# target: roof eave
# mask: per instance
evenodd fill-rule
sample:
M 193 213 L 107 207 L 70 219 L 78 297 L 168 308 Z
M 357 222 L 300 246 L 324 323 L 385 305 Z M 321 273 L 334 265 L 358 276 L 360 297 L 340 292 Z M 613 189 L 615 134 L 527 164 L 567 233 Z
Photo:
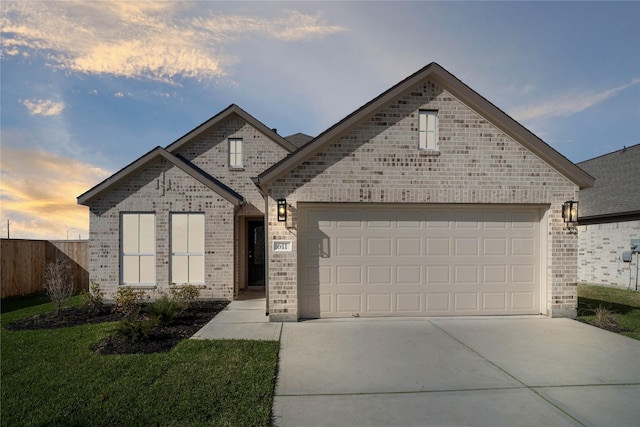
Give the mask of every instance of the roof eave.
M 222 122 L 232 115 L 236 114 L 267 137 L 275 142 L 290 153 L 296 150 L 296 146 L 288 141 L 235 104 L 232 104 L 224 110 L 219 113 L 167 146 L 166 150 L 173 153 L 186 144 Z

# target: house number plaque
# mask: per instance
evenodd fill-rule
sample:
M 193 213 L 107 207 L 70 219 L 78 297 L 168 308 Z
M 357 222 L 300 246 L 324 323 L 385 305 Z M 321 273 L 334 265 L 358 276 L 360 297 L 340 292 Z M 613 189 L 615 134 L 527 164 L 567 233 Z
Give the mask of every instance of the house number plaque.
M 273 252 L 292 252 L 292 241 L 290 240 L 274 240 L 273 243 Z

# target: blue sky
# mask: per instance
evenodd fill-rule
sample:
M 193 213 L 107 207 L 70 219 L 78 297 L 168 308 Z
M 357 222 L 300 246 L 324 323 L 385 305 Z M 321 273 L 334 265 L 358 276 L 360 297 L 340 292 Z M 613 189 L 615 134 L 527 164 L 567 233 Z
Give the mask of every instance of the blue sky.
M 88 235 L 88 208 L 76 205 L 76 197 L 154 147 L 166 146 L 234 102 L 283 136 L 299 132 L 316 135 L 429 62 L 437 62 L 575 163 L 640 142 L 640 2 L 111 2 L 2 2 L 0 198 L 2 237 L 7 237 L 7 220 L 11 220 L 11 237 L 61 239 Z

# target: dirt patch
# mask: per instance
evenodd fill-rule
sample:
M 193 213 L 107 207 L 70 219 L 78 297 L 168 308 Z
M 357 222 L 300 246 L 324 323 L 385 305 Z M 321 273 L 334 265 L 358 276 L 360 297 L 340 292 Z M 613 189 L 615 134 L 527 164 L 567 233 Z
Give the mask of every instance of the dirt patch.
M 145 354 L 169 351 L 182 340 L 191 337 L 229 304 L 227 301 L 198 301 L 190 303 L 188 307 L 168 325 L 155 327 L 150 333 L 148 338 L 139 342 L 132 342 L 116 337 L 109 337 L 97 345 L 94 349 L 96 353 L 105 355 L 138 353 Z M 6 329 L 16 331 L 21 330 L 50 329 L 117 321 L 122 319 L 122 315 L 112 312 L 109 306 L 97 312 L 91 312 L 81 307 L 73 307 L 61 310 L 59 314 L 47 313 L 16 321 L 5 326 Z

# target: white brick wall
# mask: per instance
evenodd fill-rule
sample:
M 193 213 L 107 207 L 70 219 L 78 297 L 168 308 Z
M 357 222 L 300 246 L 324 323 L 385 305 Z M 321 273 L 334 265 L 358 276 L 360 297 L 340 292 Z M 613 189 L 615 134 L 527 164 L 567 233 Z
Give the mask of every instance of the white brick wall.
M 624 288 L 628 288 L 631 282 L 631 288 L 635 290 L 636 276 L 636 266 L 637 258 L 634 254 L 632 263 L 622 262 L 622 253 L 630 250 L 630 239 L 640 239 L 640 220 L 634 221 L 618 222 L 603 224 L 582 225 L 578 227 L 579 250 L 578 255 L 578 282 L 602 285 L 606 285 Z
M 403 96 L 365 120 L 331 143 L 309 160 L 281 177 L 270 186 L 269 239 L 285 239 L 294 241 L 293 253 L 269 254 L 269 307 L 273 319 L 297 320 L 297 293 L 296 230 L 277 222 L 275 199 L 286 198 L 295 216 L 297 202 L 415 203 L 522 204 L 548 205 L 547 222 L 547 310 L 553 316 L 575 316 L 577 297 L 576 279 L 577 269 L 577 238 L 564 224 L 561 217 L 561 206 L 564 201 L 577 198 L 577 186 L 447 92 L 429 81 L 412 88 Z M 418 151 L 418 109 L 433 109 L 439 111 L 439 154 Z

